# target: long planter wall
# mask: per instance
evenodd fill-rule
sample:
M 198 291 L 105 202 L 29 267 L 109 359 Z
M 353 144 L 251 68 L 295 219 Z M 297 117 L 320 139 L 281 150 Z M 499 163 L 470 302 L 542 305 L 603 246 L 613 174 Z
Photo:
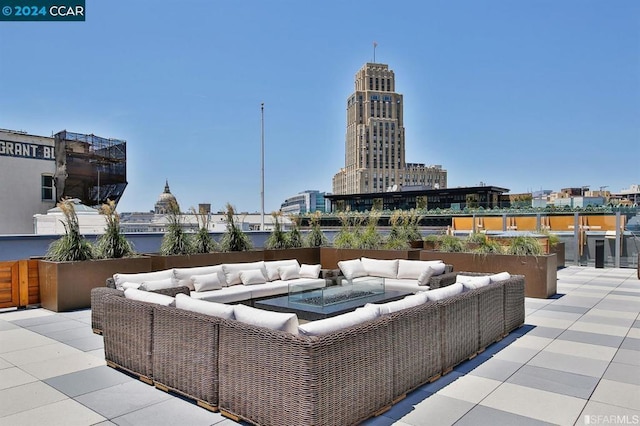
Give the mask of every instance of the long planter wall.
M 136 257 L 134 258 L 98 260 L 76 262 L 55 262 L 40 260 L 38 265 L 39 273 L 40 301 L 41 306 L 52 311 L 61 312 L 91 307 L 90 294 L 92 288 L 104 286 L 107 279 L 117 272 L 128 273 L 147 272 L 151 270 L 151 257 Z
M 485 272 L 496 273 L 506 271 L 512 274 L 525 275 L 525 296 L 536 298 L 549 298 L 557 293 L 557 258 L 555 254 L 535 256 L 523 256 L 492 254 L 455 253 L 424 250 L 420 254 L 420 260 L 440 260 L 453 265 L 454 271 Z

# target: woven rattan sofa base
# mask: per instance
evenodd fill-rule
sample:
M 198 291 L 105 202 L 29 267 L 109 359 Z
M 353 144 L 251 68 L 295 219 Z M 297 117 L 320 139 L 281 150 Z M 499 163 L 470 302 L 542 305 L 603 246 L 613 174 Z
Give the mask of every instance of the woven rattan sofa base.
M 109 287 L 99 287 L 91 289 L 91 309 L 92 329 L 95 334 L 102 334 L 104 313 L 103 301 L 105 296 L 110 295 L 124 296 L 124 291 Z M 184 286 L 176 287 L 151 291 L 157 293 L 167 295 L 174 297 L 179 293 L 190 294 L 189 288 Z

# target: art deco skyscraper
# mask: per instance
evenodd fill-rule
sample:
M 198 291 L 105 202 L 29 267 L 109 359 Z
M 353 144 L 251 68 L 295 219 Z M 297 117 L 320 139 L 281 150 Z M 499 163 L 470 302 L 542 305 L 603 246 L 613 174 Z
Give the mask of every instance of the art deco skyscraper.
M 366 63 L 355 75 L 355 92 L 347 99 L 347 125 L 345 145 L 345 167 L 333 177 L 333 194 L 370 193 L 383 192 L 392 188 L 396 189 L 403 186 L 419 186 L 431 188 L 446 188 L 446 171 L 439 166 L 428 166 L 405 162 L 405 133 L 403 121 L 403 96 L 395 91 L 395 74 L 386 64 Z

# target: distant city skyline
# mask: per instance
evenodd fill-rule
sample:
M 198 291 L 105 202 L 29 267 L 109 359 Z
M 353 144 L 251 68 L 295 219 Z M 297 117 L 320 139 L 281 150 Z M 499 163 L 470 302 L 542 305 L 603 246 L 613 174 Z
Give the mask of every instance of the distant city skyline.
M 475 186 L 481 182 L 510 189 L 512 193 L 585 186 L 617 192 L 640 182 L 640 52 L 640 2 L 555 1 L 511 2 L 502 0 L 468 1 L 340 2 L 333 0 L 317 3 L 247 0 L 241 3 L 188 0 L 173 8 L 162 2 L 88 1 L 86 22 L 0 22 L 0 127 L 46 136 L 65 130 L 127 140 L 129 184 L 119 204 L 118 211 L 151 211 L 167 179 L 183 210 L 208 202 L 218 212 L 228 201 L 240 211 L 257 212 L 260 208 L 260 103 L 265 103 L 265 213 L 277 210 L 284 199 L 309 189 L 331 192 L 333 175 L 345 162 L 345 100 L 353 91 L 354 72 L 373 59 L 373 41 L 377 42 L 375 62 L 389 64 L 396 74 L 396 90 L 403 94 L 407 157 L 415 162 L 440 165 L 448 171 L 448 187 Z

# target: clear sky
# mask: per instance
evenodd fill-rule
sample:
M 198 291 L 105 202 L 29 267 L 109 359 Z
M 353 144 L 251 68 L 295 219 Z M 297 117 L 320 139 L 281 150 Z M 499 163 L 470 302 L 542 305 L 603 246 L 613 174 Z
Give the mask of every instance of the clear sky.
M 208 202 L 216 212 L 229 202 L 240 211 L 260 211 L 261 102 L 265 102 L 265 212 L 276 211 L 285 198 L 308 189 L 332 192 L 332 177 L 344 164 L 346 98 L 354 91 L 354 75 L 363 64 L 373 59 L 373 41 L 377 41 L 376 62 L 387 63 L 396 73 L 396 90 L 405 96 L 406 161 L 442 165 L 448 172 L 448 186 L 475 186 L 481 182 L 510 189 L 512 193 L 588 185 L 594 190 L 606 185 L 613 193 L 640 182 L 640 0 L 589 0 L 426 0 L 404 1 L 202 0 L 164 1 L 86 0 L 86 22 L 0 22 L 0 127 L 44 136 L 65 129 L 128 141 L 128 185 L 118 208 L 119 212 L 151 210 L 167 179 L 183 210 Z

